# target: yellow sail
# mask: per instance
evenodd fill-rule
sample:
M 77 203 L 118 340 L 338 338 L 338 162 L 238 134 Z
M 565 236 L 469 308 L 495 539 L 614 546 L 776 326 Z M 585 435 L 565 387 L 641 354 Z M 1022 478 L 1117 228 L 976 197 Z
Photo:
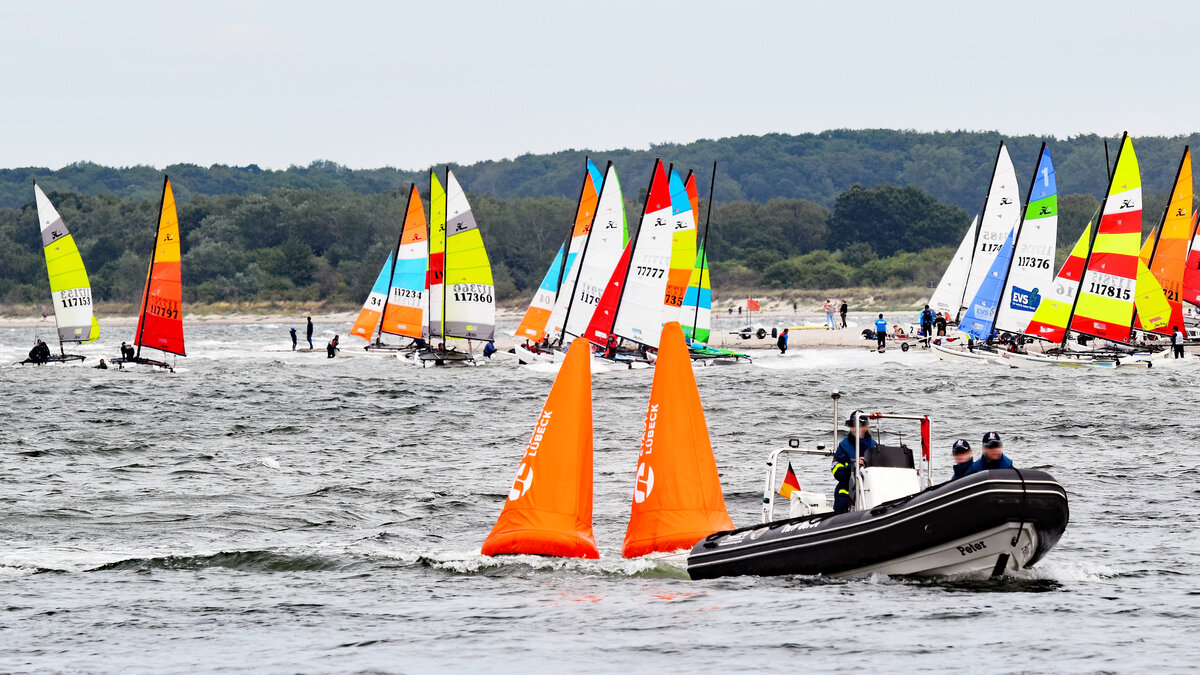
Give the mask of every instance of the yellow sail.
M 1165 296 L 1163 289 L 1147 266 L 1139 259 L 1136 280 L 1136 295 L 1135 304 L 1138 318 L 1144 330 L 1153 331 L 1168 327 L 1171 315 L 1171 307 Z
M 35 183 L 34 187 L 49 282 L 60 342 L 89 342 L 99 338 L 99 327 L 93 314 L 92 294 L 86 271 L 78 247 L 63 220 L 39 186 Z
M 1155 332 L 1170 335 L 1176 326 L 1186 330 L 1182 313 L 1183 283 L 1187 268 L 1187 259 L 1194 229 L 1192 225 L 1193 179 L 1189 148 L 1185 147 L 1171 195 L 1171 199 L 1164 212 L 1161 227 L 1152 250 L 1152 260 L 1145 260 L 1149 269 L 1161 287 L 1172 310 L 1169 323 Z M 1146 327 L 1135 324 L 1139 329 Z
M 1142 263 L 1149 266 L 1154 251 L 1156 239 L 1158 238 L 1158 228 L 1154 227 L 1140 249 L 1139 257 Z
M 428 279 L 428 314 L 429 334 L 431 339 L 440 338 L 443 333 L 443 292 L 446 234 L 446 192 L 435 173 L 431 169 L 430 176 L 430 205 Z
M 495 303 L 492 271 L 482 236 L 464 191 L 451 171 L 447 170 L 446 235 L 444 258 L 444 329 L 442 334 L 449 337 L 490 341 L 494 338 L 495 324 Z

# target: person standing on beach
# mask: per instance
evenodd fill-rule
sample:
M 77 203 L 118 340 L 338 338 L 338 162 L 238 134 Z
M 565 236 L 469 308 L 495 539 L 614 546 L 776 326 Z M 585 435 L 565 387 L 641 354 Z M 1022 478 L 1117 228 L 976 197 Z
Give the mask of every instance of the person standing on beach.
M 823 307 L 826 317 L 826 330 L 834 330 L 836 327 L 833 317 L 833 313 L 834 309 L 830 299 L 827 299 L 824 304 Z
M 307 324 L 306 335 L 310 350 L 313 349 L 312 337 L 314 329 L 314 326 L 311 317 L 307 317 Z
M 293 326 L 290 330 L 290 334 L 292 345 L 292 351 L 296 350 L 298 342 L 298 337 L 296 329 Z
M 885 349 L 885 345 L 888 325 L 887 321 L 884 319 L 883 314 L 879 314 L 875 324 L 877 343 L 877 349 L 881 352 Z
M 779 335 L 777 341 L 777 345 L 781 353 L 782 354 L 786 353 L 788 346 L 788 329 L 784 328 Z
M 847 328 L 847 321 L 848 305 L 845 299 L 843 299 L 840 305 L 839 310 L 841 322 L 841 326 L 843 329 Z

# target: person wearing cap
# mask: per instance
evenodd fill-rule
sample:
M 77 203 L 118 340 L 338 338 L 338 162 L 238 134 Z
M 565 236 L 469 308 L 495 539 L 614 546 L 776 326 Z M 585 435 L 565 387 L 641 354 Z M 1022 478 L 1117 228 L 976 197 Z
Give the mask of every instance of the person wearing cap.
M 973 463 L 967 471 L 966 475 L 993 469 L 1013 469 L 1013 463 L 1003 452 L 1003 445 L 998 432 L 991 431 L 984 434 L 982 442 L 984 448 L 981 458 Z
M 846 512 L 850 509 L 852 498 L 850 487 L 854 471 L 856 426 L 859 435 L 857 451 L 859 467 L 863 465 L 863 454 L 876 446 L 875 440 L 870 436 L 869 417 L 860 410 L 855 410 L 849 417 L 845 423 L 847 434 L 835 451 L 831 471 L 837 483 L 833 508 L 836 513 Z
M 958 439 L 953 443 L 952 452 L 954 463 L 952 480 L 960 478 L 966 475 L 974 462 L 973 452 L 968 441 L 964 439 Z

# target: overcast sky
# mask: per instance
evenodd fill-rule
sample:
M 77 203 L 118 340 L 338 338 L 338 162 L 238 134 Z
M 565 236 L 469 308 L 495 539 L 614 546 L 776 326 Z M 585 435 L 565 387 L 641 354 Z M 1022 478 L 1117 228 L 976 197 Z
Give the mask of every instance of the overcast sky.
M 606 149 L 766 132 L 798 133 L 833 128 L 983 129 L 1064 136 L 1082 133 L 1180 134 L 1200 129 L 1200 85 L 1194 76 L 1194 35 L 1200 3 L 1172 2 L 681 2 L 424 2 L 278 1 L 64 2 L 0 2 L 1 166 L 61 166 L 81 159 L 112 165 L 190 163 L 256 164 L 276 169 L 324 158 L 354 167 L 418 168 L 449 161 L 465 163 L 568 148 Z

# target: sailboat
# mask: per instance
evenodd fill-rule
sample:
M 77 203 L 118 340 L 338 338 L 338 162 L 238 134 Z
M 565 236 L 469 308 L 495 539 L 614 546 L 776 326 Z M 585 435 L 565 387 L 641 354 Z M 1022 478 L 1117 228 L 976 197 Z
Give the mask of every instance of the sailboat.
M 998 149 L 988 190 L 980 213 L 972 224 L 929 302 L 931 308 L 940 313 L 949 315 L 957 322 L 986 279 L 1009 234 L 1017 225 L 1021 217 L 1019 191 L 1014 166 L 1005 144 L 1001 141 Z M 967 247 L 968 239 L 973 243 Z
M 406 217 L 395 246 L 385 262 L 350 333 L 368 341 L 367 350 L 383 352 L 394 352 L 412 348 L 408 345 L 388 344 L 383 342 L 383 334 L 421 341 L 426 335 L 425 311 L 428 300 L 426 273 L 428 256 L 428 237 L 423 204 L 415 184 L 411 184 L 405 213 Z
M 495 292 L 491 266 L 480 230 L 464 191 L 451 170 L 447 166 L 445 190 L 431 171 L 431 231 L 429 265 L 430 309 L 430 340 L 438 342 L 416 354 L 416 360 L 423 365 L 478 365 L 471 351 L 471 341 L 492 342 L 495 331 Z M 446 344 L 447 339 L 468 340 L 468 349 L 464 352 Z
M 590 229 L 595 218 L 600 187 L 604 179 L 595 164 L 586 159 L 586 167 L 572 227 L 567 239 L 560 247 L 533 298 L 515 333 L 518 340 L 524 340 L 529 346 L 519 343 L 514 349 L 521 363 L 546 362 L 560 362 L 566 355 L 557 343 L 561 342 L 564 321 L 570 304 L 571 292 L 579 272 L 578 262 L 586 246 Z
M 1143 260 L 1161 288 L 1169 307 L 1169 321 L 1152 332 L 1162 335 L 1172 335 L 1176 326 L 1187 335 L 1183 312 L 1183 291 L 1185 268 L 1194 231 L 1193 220 L 1193 178 L 1189 147 L 1185 146 L 1173 186 L 1170 199 L 1164 210 L 1160 222 L 1143 248 Z M 1134 329 L 1143 330 L 1141 312 L 1135 318 Z
M 86 357 L 75 354 L 67 354 L 64 347 L 65 343 L 84 343 L 96 340 L 99 336 L 99 327 L 93 313 L 93 304 L 90 284 L 78 247 L 60 215 L 39 186 L 35 182 L 34 189 L 43 246 L 60 350 L 59 354 L 50 354 L 47 362 L 58 362 L 83 361 Z M 35 363 L 30 358 L 20 363 Z
M 168 176 L 164 180 L 157 227 L 155 248 L 152 254 L 134 340 L 136 351 L 133 356 L 123 356 L 112 361 L 120 366 L 127 364 L 140 364 L 174 372 L 174 364 L 142 356 L 142 348 L 155 349 L 163 353 L 186 357 L 182 317 L 181 253 L 179 228 L 175 200 Z
M 708 535 L 733 528 L 725 503 L 702 406 L 682 328 L 676 320 L 663 325 L 659 341 L 660 350 L 644 422 L 644 430 L 636 467 L 631 511 L 621 554 L 628 559 L 656 552 L 668 552 L 690 548 Z
M 1038 307 L 1025 331 L 1029 336 L 1060 340 L 1059 346 L 1040 353 L 1008 356 L 1014 366 L 1032 363 L 1039 365 L 1058 364 L 1114 367 L 1122 364 L 1151 365 L 1146 354 L 1136 354 L 1130 346 L 1135 306 L 1149 330 L 1156 330 L 1169 320 L 1169 308 L 1161 287 L 1139 257 L 1142 203 L 1140 172 L 1131 139 L 1124 133 L 1106 195 L 1099 211 L 1099 221 L 1094 229 L 1089 225 L 1059 274 L 1059 279 L 1074 277 L 1077 271 L 1081 274 L 1077 288 L 1072 291 L 1070 309 L 1064 314 L 1061 300 Z M 1066 348 L 1070 333 L 1106 341 L 1110 346 L 1085 350 Z

